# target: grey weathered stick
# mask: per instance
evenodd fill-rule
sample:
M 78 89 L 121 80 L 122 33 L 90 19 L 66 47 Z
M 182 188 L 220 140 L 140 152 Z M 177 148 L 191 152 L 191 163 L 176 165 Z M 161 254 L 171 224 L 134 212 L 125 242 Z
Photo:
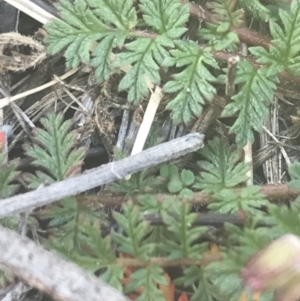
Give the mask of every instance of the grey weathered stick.
M 129 110 L 124 110 L 121 123 L 119 130 L 118 135 L 116 146 L 118 149 L 123 150 L 125 145 L 125 140 L 128 127 L 129 121 L 129 117 L 130 113 Z
M 192 133 L 185 136 L 158 145 L 133 156 L 117 161 L 113 162 L 91 170 L 78 176 L 61 181 L 37 190 L 5 199 L 0 201 L 0 218 L 16 213 L 21 212 L 60 200 L 66 197 L 72 196 L 94 188 L 114 181 L 119 178 L 124 178 L 126 175 L 135 173 L 143 169 L 151 167 L 180 157 L 196 150 L 203 146 L 203 141 L 204 135 L 197 133 Z
M 21 237 L 15 232 L 0 226 L 0 264 L 1 268 L 11 272 L 24 282 L 52 296 L 57 300 L 64 301 L 128 301 L 130 300 L 113 288 L 90 273 L 82 269 L 75 264 L 64 260 L 25 237 Z

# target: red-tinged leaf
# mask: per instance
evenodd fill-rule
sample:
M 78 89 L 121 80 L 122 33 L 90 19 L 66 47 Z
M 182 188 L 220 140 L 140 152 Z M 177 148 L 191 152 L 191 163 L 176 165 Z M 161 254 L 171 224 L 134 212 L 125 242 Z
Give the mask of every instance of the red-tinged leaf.
M 82 163 L 73 166 L 67 171 L 66 176 L 67 177 L 69 177 L 79 171 L 80 171 L 80 169 L 83 164 L 83 162 L 80 162 Z
M 247 217 L 247 215 L 244 210 L 240 209 L 239 209 L 237 213 L 239 217 L 242 221 L 245 221 Z
M 132 273 L 137 269 L 132 267 L 127 266 L 125 267 L 124 268 L 124 274 L 126 277 L 130 277 Z M 120 253 L 119 256 L 119 257 L 123 259 L 128 258 L 133 258 L 129 255 L 124 253 Z
M 181 294 L 177 301 L 189 301 L 187 294 L 185 292 Z
M 134 293 L 131 293 L 127 294 L 127 297 L 131 300 L 135 300 L 140 296 L 138 294 Z
M 139 287 L 138 290 L 137 288 L 135 292 L 138 294 L 141 294 L 143 292 L 144 288 L 144 286 Z
M 123 277 L 123 279 L 121 281 L 123 285 L 124 286 L 131 282 L 131 281 L 130 277 L 125 277 L 127 276 Z
M 137 269 L 132 267 L 126 266 L 128 267 L 124 267 L 124 276 L 121 282 L 122 282 L 123 286 L 124 286 L 130 283 L 131 281 L 131 277 L 132 273 Z M 138 296 L 142 293 L 143 289 L 143 287 L 141 287 L 131 293 L 133 297 L 134 296 L 136 295 Z M 129 255 L 121 252 L 120 254 L 119 252 L 119 257 L 123 259 L 130 258 L 132 258 L 133 257 Z M 131 298 L 129 299 L 134 300 L 136 299 L 131 299 Z
M 2 131 L 0 131 L 0 151 L 3 151 L 5 149 L 6 141 L 6 136 L 4 132 Z
M 167 273 L 164 273 L 164 277 L 167 279 L 168 283 L 167 285 L 159 285 L 159 289 L 161 290 L 162 294 L 166 301 L 175 301 L 175 287 L 174 283 L 172 283 L 171 279 Z

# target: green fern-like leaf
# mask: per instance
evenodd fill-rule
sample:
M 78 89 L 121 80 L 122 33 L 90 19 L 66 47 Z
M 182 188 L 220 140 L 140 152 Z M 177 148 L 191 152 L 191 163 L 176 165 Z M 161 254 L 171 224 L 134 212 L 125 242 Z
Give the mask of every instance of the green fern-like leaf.
M 240 209 L 247 213 L 254 215 L 259 216 L 263 214 L 261 210 L 262 207 L 269 205 L 269 201 L 265 199 L 265 196 L 259 192 L 261 188 L 260 186 L 248 186 L 242 190 L 241 195 L 236 195 L 233 190 L 227 189 L 222 190 L 214 195 L 214 201 L 208 205 L 209 209 L 219 213 L 237 213 Z
M 136 173 L 131 176 L 130 180 L 126 180 L 126 179 L 110 184 L 107 188 L 108 190 L 113 192 L 116 193 L 123 193 L 127 196 L 129 196 L 135 193 L 144 193 L 155 192 L 161 186 L 164 181 L 164 178 L 160 176 L 156 176 L 152 175 L 152 171 L 153 170 L 150 169 L 146 170 L 141 171 L 143 172 Z
M 124 290 L 123 289 L 122 280 L 124 277 L 124 268 L 117 264 L 115 254 L 112 248 L 111 243 L 111 236 L 102 237 L 101 233 L 99 233 L 99 228 L 93 226 L 89 224 L 81 224 L 81 228 L 82 232 L 86 236 L 84 249 L 86 253 L 81 253 L 69 252 L 66 247 L 61 245 L 56 247 L 56 251 L 66 259 L 74 262 L 85 269 L 93 273 L 99 271 L 101 268 L 101 272 L 99 276 L 102 280 L 114 287 L 120 291 Z
M 75 0 L 74 4 L 69 1 L 61 1 L 58 6 L 61 17 L 63 21 L 56 19 L 45 25 L 45 29 L 49 32 L 45 40 L 48 45 L 47 51 L 51 54 L 55 54 L 62 50 L 66 47 L 65 55 L 68 67 L 77 67 L 82 62 L 88 62 L 90 58 L 90 49 L 93 43 L 99 39 L 102 38 L 104 33 L 109 30 L 109 27 L 104 24 L 100 19 L 96 17 L 88 7 L 86 1 L 82 0 Z
M 140 8 L 143 12 L 143 18 L 150 27 L 154 28 L 156 32 L 167 37 L 171 39 L 177 39 L 185 33 L 187 29 L 184 25 L 188 20 L 189 16 L 189 9 L 188 5 L 183 4 L 176 0 L 140 0 Z
M 232 188 L 246 181 L 248 177 L 246 175 L 249 169 L 249 165 L 242 162 L 238 163 L 241 157 L 241 152 L 238 150 L 232 150 L 228 142 L 224 142 L 217 137 L 207 143 L 207 145 L 199 152 L 209 161 L 202 161 L 198 162 L 199 166 L 206 171 L 201 173 L 197 179 L 194 188 L 200 189 L 207 193 L 212 193 L 217 192 L 225 188 Z
M 168 250 L 165 246 L 165 241 L 173 236 L 164 225 L 160 226 L 156 225 L 154 226 L 150 226 L 150 232 L 144 242 L 154 244 L 153 256 L 165 256 L 169 254 Z M 142 195 L 138 197 L 141 212 L 145 215 L 150 214 L 161 214 L 164 212 L 168 213 L 169 209 L 170 209 L 169 204 L 175 199 L 172 197 L 170 197 L 170 201 L 165 201 L 161 202 L 156 199 L 153 195 Z
M 86 268 L 96 268 L 98 269 L 103 266 L 104 258 L 101 262 L 101 258 L 94 260 L 96 250 L 92 248 L 95 243 L 93 239 L 94 235 L 92 231 L 86 231 L 87 227 L 95 227 L 99 236 L 99 224 L 106 224 L 106 217 L 103 211 L 96 206 L 92 206 L 76 200 L 76 198 L 71 197 L 63 200 L 58 204 L 53 204 L 53 206 L 49 206 L 38 216 L 43 220 L 50 219 L 48 232 L 51 234 L 51 239 L 44 240 L 44 244 L 54 249 L 65 257 L 73 260 Z M 105 246 L 105 240 L 101 246 L 99 242 L 97 242 L 99 248 Z M 89 251 L 87 251 L 86 245 L 90 247 Z
M 263 122 L 268 118 L 269 114 L 268 106 L 273 99 L 276 88 L 276 83 L 278 83 L 277 68 L 267 67 L 263 67 L 257 70 L 247 61 L 247 60 L 239 61 L 235 84 L 243 84 L 243 85 L 239 92 L 231 98 L 234 101 L 226 106 L 222 114 L 223 117 L 228 117 L 233 115 L 238 112 L 239 112 L 238 116 L 233 126 L 231 127 L 230 132 L 236 134 L 236 141 L 239 147 L 243 147 L 248 142 L 254 142 L 254 137 L 253 130 L 260 132 L 262 130 Z
M 198 45 L 198 44 L 193 41 L 176 41 L 175 43 L 176 49 L 169 51 L 173 56 L 165 59 L 164 66 L 169 66 L 184 67 L 183 71 L 174 75 L 174 80 L 167 82 L 164 86 L 164 91 L 170 93 L 178 93 L 176 97 L 168 104 L 167 108 L 172 110 L 172 118 L 176 124 L 183 123 L 189 123 L 193 116 L 199 116 L 202 111 L 202 106 L 205 102 L 205 100 L 210 101 L 212 100 L 216 92 L 216 90 L 212 84 L 216 79 L 207 68 L 208 66 L 213 68 L 218 69 L 218 65 L 211 55 L 208 48 L 201 50 Z
M 106 271 L 102 274 L 100 276 L 101 279 L 112 286 L 113 287 L 114 287 L 120 291 L 124 290 L 123 289 L 123 286 L 122 281 L 124 278 L 124 268 L 121 266 L 116 265 L 112 265 L 107 267 Z
M 115 262 L 116 261 L 116 257 L 113 251 L 112 250 L 111 242 L 111 238 L 109 235 L 105 237 L 102 237 L 100 232 L 99 234 L 99 228 L 93 226 L 89 224 L 85 224 L 87 225 L 82 225 L 83 230 L 85 233 L 89 238 L 87 245 L 89 250 L 90 250 L 92 256 L 96 259 L 95 261 L 96 265 L 101 266 L 106 266 L 111 264 Z
M 241 255 L 234 252 L 230 251 L 222 254 L 222 261 L 210 264 L 205 268 L 214 287 L 219 296 L 215 296 L 220 301 L 225 299 L 227 300 L 234 301 L 239 300 L 241 295 L 244 290 L 244 287 L 240 276 L 240 272 L 245 262 L 243 258 L 241 259 Z
M 126 37 L 131 29 L 137 24 L 137 17 L 132 0 L 111 1 L 103 0 L 99 1 L 89 0 L 75 0 L 74 3 L 67 1 L 61 1 L 58 6 L 62 20 L 54 20 L 45 25 L 48 34 L 44 41 L 48 44 L 48 53 L 55 54 L 66 48 L 65 53 L 67 67 L 75 68 L 81 63 L 91 63 L 96 69 L 96 77 L 101 82 L 109 78 L 111 71 L 113 67 L 111 55 L 113 48 L 117 46 L 122 46 Z M 91 51 L 93 57 L 91 60 Z
M 260 0 L 254 0 L 250 1 L 244 0 L 239 0 L 239 5 L 247 11 L 253 16 L 256 18 L 266 22 L 267 21 L 270 19 L 270 11 L 265 5 L 260 2 Z
M 128 43 L 124 46 L 127 51 L 117 55 L 116 67 L 130 64 L 133 66 L 120 82 L 119 86 L 119 90 L 128 90 L 128 100 L 136 104 L 144 97 L 149 96 L 149 89 L 148 85 L 150 80 L 154 84 L 160 84 L 160 79 L 159 66 L 169 55 L 167 48 L 173 48 L 174 44 L 173 40 L 178 38 L 187 30 L 184 26 L 189 17 L 188 5 L 183 5 L 177 0 L 141 0 L 140 7 L 143 13 L 143 17 L 146 24 L 152 27 L 159 34 L 155 37 L 137 37 L 135 41 Z
M 185 287 L 194 287 L 194 292 L 190 300 L 193 301 L 213 301 L 218 297 L 218 292 L 212 284 L 205 270 L 200 267 L 196 266 L 190 266 L 185 269 L 182 277 L 178 278 L 173 282 L 176 284 L 182 285 Z
M 89 235 L 85 229 L 89 225 L 93 225 L 97 228 L 99 221 L 104 224 L 106 219 L 104 213 L 97 207 L 88 205 L 78 201 L 74 198 L 67 198 L 62 201 L 60 205 L 54 205 L 43 212 L 40 218 L 47 219 L 51 219 L 49 226 L 50 227 L 49 232 L 53 233 L 53 238 L 47 242 L 50 246 L 65 253 L 77 252 L 78 254 L 82 254 L 83 245 L 88 244 L 91 239 Z
M 76 137 L 75 133 L 69 131 L 71 125 L 70 121 L 63 121 L 63 114 L 50 113 L 46 118 L 41 119 L 43 128 L 36 128 L 35 143 L 31 146 L 27 146 L 26 150 L 26 154 L 33 158 L 33 164 L 44 169 L 46 171 L 38 171 L 33 175 L 26 174 L 22 176 L 31 188 L 36 188 L 45 182 L 51 184 L 55 182 L 63 180 L 76 174 L 81 166 L 86 152 L 86 148 L 76 148 Z M 80 252 L 88 237 L 83 231 L 82 228 L 85 223 L 92 224 L 99 220 L 104 220 L 104 215 L 98 208 L 89 206 L 86 204 L 78 202 L 74 197 L 63 199 L 59 204 L 53 204 L 47 207 L 40 215 L 40 219 L 51 219 L 49 225 L 52 230 L 48 230 L 53 234 L 52 239 L 47 241 L 48 245 L 66 253 L 75 251 Z
M 19 186 L 19 185 L 14 184 L 10 183 L 20 174 L 16 170 L 17 166 L 17 162 L 11 162 L 8 164 L 4 163 L 5 160 L 8 154 L 0 152 L 0 200 L 3 199 L 7 198 L 11 196 L 15 193 Z
M 195 243 L 195 241 L 199 239 L 206 231 L 206 227 L 193 227 L 193 223 L 194 223 L 198 215 L 197 213 L 190 213 L 191 208 L 189 204 L 185 202 L 173 199 L 163 201 L 168 202 L 169 206 L 168 212 L 162 211 L 162 217 L 165 224 L 166 224 L 169 231 L 172 235 L 165 243 L 170 253 L 168 257 L 169 260 L 173 260 L 181 258 L 189 258 L 197 260 L 201 258 L 203 252 L 207 246 L 204 242 L 204 244 Z
M 18 164 L 17 160 L 10 161 L 7 164 L 7 153 L 0 152 L 0 200 L 13 196 L 18 190 L 20 185 L 16 184 L 11 184 L 19 178 L 20 172 L 16 171 Z M 14 231 L 18 231 L 18 228 L 20 224 L 20 214 L 16 214 L 11 216 L 5 217 L 0 220 L 1 225 Z M 33 217 L 29 216 L 26 221 L 27 222 L 27 226 L 32 227 L 37 227 L 39 222 Z M 11 276 L 0 271 L 0 287 L 2 287 L 3 281 L 5 281 Z
M 26 154 L 34 159 L 33 164 L 45 169 L 48 173 L 40 171 L 34 176 L 25 176 L 25 180 L 28 180 L 30 188 L 36 188 L 45 182 L 51 184 L 57 181 L 60 181 L 75 174 L 82 163 L 86 152 L 86 148 L 75 148 L 76 140 L 75 133 L 71 132 L 68 133 L 71 125 L 70 121 L 63 122 L 63 115 L 51 113 L 46 118 L 42 118 L 41 122 L 44 128 L 36 128 L 36 144 L 27 147 Z
M 67 259 L 73 261 L 80 266 L 89 271 L 94 273 L 95 272 L 101 270 L 99 277 L 104 281 L 114 287 L 120 291 L 122 291 L 123 287 L 122 282 L 121 282 L 124 277 L 124 271 L 123 267 L 117 264 L 115 254 L 112 248 L 111 243 L 111 236 L 102 237 L 101 233 L 99 233 L 99 228 L 86 223 L 81 223 L 80 225 L 82 232 L 86 237 L 84 241 L 85 243 L 84 250 L 86 251 L 80 253 L 69 252 L 64 245 L 64 247 L 61 246 L 55 249 L 63 256 Z
M 280 9 L 282 9 L 289 13 L 290 7 L 290 3 L 288 2 L 281 2 L 281 0 L 278 1 L 273 1 L 272 0 L 273 4 L 266 5 L 266 7 L 270 12 L 270 16 L 273 22 L 274 21 L 278 21 L 280 20 L 280 16 L 279 13 Z
M 245 289 L 244 285 L 239 274 L 249 258 L 258 251 L 270 243 L 273 237 L 270 234 L 270 228 L 256 228 L 254 227 L 241 229 L 240 227 L 227 223 L 226 222 L 225 227 L 229 234 L 228 247 L 223 249 L 222 256 L 222 262 L 217 262 L 209 264 L 205 269 L 205 274 L 208 278 L 209 282 L 213 285 L 213 291 L 217 292 L 214 296 L 216 299 L 221 301 L 225 299 L 232 301 L 239 300 L 243 292 L 248 300 L 253 300 L 253 293 Z M 273 292 L 265 292 L 260 295 L 260 300 L 269 301 L 273 300 Z
M 88 5 L 92 8 L 94 14 L 99 18 L 108 24 L 113 26 L 118 29 L 126 31 L 132 29 L 137 23 L 137 17 L 135 9 L 133 4 L 134 4 L 132 0 L 112 0 L 114 1 L 108 0 L 87 0 Z
M 240 26 L 243 22 L 243 12 L 240 10 L 235 10 L 235 1 L 227 0 L 218 0 L 216 1 L 210 1 L 206 3 L 206 7 L 214 14 L 218 16 L 218 20 L 222 21 L 220 22 L 225 22 L 234 27 L 240 27 Z
M 125 292 L 129 292 L 134 291 L 143 286 L 143 291 L 136 300 L 141 301 L 147 300 L 148 301 L 166 301 L 162 294 L 162 292 L 157 286 L 157 284 L 164 285 L 168 284 L 166 279 L 163 274 L 164 272 L 162 268 L 158 266 L 149 265 L 148 267 L 135 271 L 131 276 L 131 282 L 125 287 Z
M 147 81 L 150 81 L 154 84 L 160 84 L 159 63 L 161 63 L 164 58 L 168 56 L 168 53 L 164 47 L 172 47 L 173 43 L 169 39 L 165 39 L 159 36 L 155 39 L 147 38 L 140 38 L 132 42 L 125 45 L 127 51 L 118 55 L 116 63 L 117 68 L 123 65 L 133 64 L 133 66 L 121 80 L 119 86 L 119 90 L 129 90 L 128 95 L 128 101 L 138 104 L 142 97 L 147 97 L 150 93 L 147 85 Z
M 289 187 L 296 190 L 300 188 L 300 163 L 298 162 L 291 164 L 288 167 L 289 175 L 291 176 L 291 180 L 288 184 Z
M 231 248 L 235 250 L 237 254 L 241 254 L 240 256 L 242 260 L 247 261 L 247 259 L 259 250 L 263 248 L 267 245 L 272 242 L 274 237 L 273 230 L 271 234 L 268 227 L 260 227 L 258 228 L 254 226 L 247 228 L 242 228 L 229 223 L 225 223 L 225 229 L 230 233 L 228 243 Z
M 280 18 L 283 24 L 283 28 L 278 25 L 275 21 L 271 20 L 270 23 L 270 30 L 273 38 L 272 43 L 268 51 L 261 47 L 254 47 L 250 48 L 251 53 L 255 55 L 259 63 L 266 64 L 274 64 L 280 71 L 284 70 L 295 76 L 300 76 L 299 66 L 300 68 L 300 54 L 299 56 L 300 48 L 299 44 L 300 42 L 300 0 L 294 0 L 291 4 L 289 12 L 280 8 L 279 12 Z
M 118 251 L 122 252 L 143 260 L 147 260 L 153 252 L 154 248 L 154 244 L 145 244 L 144 242 L 145 236 L 149 233 L 150 229 L 148 223 L 145 221 L 140 221 L 140 211 L 138 206 L 134 206 L 131 202 L 129 202 L 123 206 L 124 214 L 122 214 L 114 211 L 113 215 L 119 225 L 123 231 L 123 235 L 114 231 L 112 233 L 112 238 L 118 245 Z
M 86 253 L 80 253 L 70 252 L 67 242 L 63 244 L 57 245 L 56 251 L 60 252 L 64 257 L 75 262 L 79 265 L 88 270 L 94 272 L 101 268 L 113 265 L 116 261 L 116 257 L 114 256 L 114 252 L 112 251 L 111 242 L 110 236 L 102 237 L 100 232 L 98 228 L 88 223 L 82 222 L 80 226 L 81 233 L 78 234 L 86 236 L 84 249 Z
M 223 50 L 232 51 L 236 51 L 238 47 L 240 41 L 238 35 L 234 32 L 229 31 L 229 23 L 221 23 L 220 25 L 208 24 L 207 23 L 206 28 L 201 28 L 199 31 L 199 36 L 209 43 L 207 44 L 210 45 L 214 50 L 219 51 Z
M 300 236 L 300 213 L 299 209 L 294 207 L 290 208 L 286 206 L 279 207 L 274 205 L 273 206 L 269 206 L 269 214 L 271 214 L 267 217 L 266 222 L 268 222 L 272 228 L 273 235 L 276 235 L 276 239 L 277 238 L 287 233 L 296 234 L 294 235 Z

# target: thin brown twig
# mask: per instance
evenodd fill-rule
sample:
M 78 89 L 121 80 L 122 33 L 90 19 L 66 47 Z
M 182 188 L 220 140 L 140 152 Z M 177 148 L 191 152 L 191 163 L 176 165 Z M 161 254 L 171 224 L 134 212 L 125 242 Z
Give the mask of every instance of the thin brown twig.
M 211 53 L 214 58 L 219 61 L 226 62 L 233 56 L 237 57 L 237 56 L 241 59 L 239 60 L 246 59 L 250 63 L 257 69 L 262 68 L 260 67 L 266 66 L 267 68 L 267 65 L 263 65 L 258 63 L 253 59 L 249 57 L 244 56 L 240 54 L 234 54 L 230 52 L 220 51 L 216 51 L 212 50 Z M 284 81 L 287 82 L 296 83 L 300 83 L 300 77 L 295 77 L 285 71 L 278 73 L 279 78 Z M 199 45 L 199 49 L 203 49 L 207 46 L 203 45 Z
M 271 38 L 265 36 L 259 33 L 254 31 L 247 28 L 235 28 L 231 27 L 230 29 L 238 35 L 241 41 L 242 42 L 243 42 L 250 46 L 261 46 L 268 49 L 271 45 Z
M 236 33 L 239 37 L 241 41 L 249 45 L 257 46 L 261 46 L 265 48 L 269 48 L 271 44 L 271 39 L 255 31 L 251 30 L 247 28 L 239 28 L 231 27 L 230 30 Z M 206 11 L 202 6 L 195 3 L 189 3 L 190 13 L 192 15 L 202 20 L 210 23 L 217 24 L 219 23 L 218 19 L 212 14 Z
M 171 261 L 166 258 L 162 257 L 154 257 L 150 259 L 147 261 L 142 261 L 138 259 L 134 258 L 118 258 L 117 260 L 117 264 L 122 266 L 124 267 L 128 267 L 141 268 L 150 265 L 155 265 L 163 267 L 170 267 L 187 266 L 194 265 L 205 266 L 212 262 L 220 261 L 222 258 L 221 259 L 221 254 L 211 255 L 206 255 L 204 254 L 203 258 L 200 260 L 195 260 L 187 258 L 177 259 L 179 260 L 173 260 Z
M 126 202 L 130 199 L 136 202 L 138 197 L 143 194 L 138 194 L 127 197 L 123 195 L 119 195 L 108 193 L 103 193 L 99 195 L 83 195 L 77 196 L 78 200 L 86 202 L 89 204 L 100 203 L 106 206 L 114 206 L 121 205 Z M 277 201 L 283 199 L 291 199 L 296 197 L 300 195 L 300 190 L 293 190 L 289 188 L 286 184 L 272 184 L 268 185 L 263 185 L 260 191 L 268 200 L 273 201 Z M 190 202 L 195 205 L 207 205 L 213 200 L 212 195 L 206 194 L 202 192 L 195 192 L 194 197 Z M 166 193 L 167 194 L 152 194 L 158 201 L 162 201 L 171 195 Z M 243 188 L 238 188 L 234 189 L 235 194 L 240 194 Z
M 240 58 L 237 56 L 232 56 L 232 57 L 228 59 L 228 65 L 226 78 L 226 82 L 225 93 L 227 102 L 229 102 L 232 96 L 235 92 L 235 83 L 237 64 Z

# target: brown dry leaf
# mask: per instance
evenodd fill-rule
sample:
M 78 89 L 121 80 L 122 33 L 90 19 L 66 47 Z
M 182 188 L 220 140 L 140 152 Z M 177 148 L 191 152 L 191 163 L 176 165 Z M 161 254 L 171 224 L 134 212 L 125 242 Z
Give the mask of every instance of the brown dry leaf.
M 210 243 L 209 247 L 210 251 L 210 255 L 211 254 L 215 255 L 220 253 L 220 247 L 215 243 Z
M 168 283 L 167 285 L 159 285 L 159 288 L 162 292 L 162 294 L 166 301 L 175 301 L 175 287 L 174 283 L 172 283 L 171 279 L 167 273 L 164 273 L 164 277 L 167 279 Z
M 130 293 L 128 294 L 127 295 L 127 296 L 129 299 L 134 301 L 135 300 L 139 297 L 139 294 L 134 293 Z
M 206 256 L 212 255 L 216 255 L 220 254 L 220 249 L 218 245 L 216 243 L 210 242 L 209 245 L 208 249 L 203 253 L 203 256 L 208 255 Z
M 122 280 L 123 287 L 124 286 L 131 282 L 131 275 L 136 269 L 137 268 L 128 267 L 124 267 L 124 276 Z M 136 290 L 137 291 L 132 292 L 127 295 L 131 300 L 135 300 L 142 292 L 143 291 L 143 287 L 141 287 Z M 120 253 L 119 256 L 121 258 L 132 258 L 132 257 L 124 253 Z
M 210 242 L 208 249 L 202 254 L 203 266 L 205 266 L 212 262 L 218 261 L 222 260 L 222 258 L 219 246 L 216 243 Z
M 124 267 L 124 274 L 126 277 L 130 277 L 131 275 L 136 269 L 131 267 Z M 119 255 L 120 258 L 132 258 L 132 257 L 124 253 L 120 252 Z

